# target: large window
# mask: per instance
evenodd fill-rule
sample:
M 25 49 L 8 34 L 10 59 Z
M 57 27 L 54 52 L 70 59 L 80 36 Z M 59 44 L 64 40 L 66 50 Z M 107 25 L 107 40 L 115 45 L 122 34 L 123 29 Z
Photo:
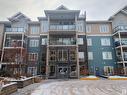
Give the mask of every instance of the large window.
M 109 60 L 112 59 L 112 52 L 102 52 L 103 59 Z
M 32 47 L 38 47 L 39 45 L 39 40 L 32 40 L 34 39 L 30 40 L 29 46 Z
M 104 46 L 110 46 L 110 38 L 102 38 L 101 41 L 101 45 Z
M 90 38 L 87 39 L 87 44 L 88 46 L 92 46 L 92 39 Z
M 38 59 L 38 53 L 29 53 L 28 56 L 28 60 L 31 61 L 37 61 Z
M 68 61 L 68 57 L 70 61 L 75 61 L 76 59 L 76 50 L 74 49 L 67 51 L 69 50 L 63 50 L 65 49 L 61 50 L 63 49 L 59 50 L 51 50 L 49 51 L 50 61 Z M 68 56 L 69 53 L 69 58 Z
M 83 45 L 84 41 L 83 43 L 83 38 L 78 38 L 78 43 L 79 45 Z
M 88 52 L 88 58 L 89 60 L 93 60 L 93 52 Z
M 39 27 L 37 26 L 32 26 L 31 29 L 31 34 L 39 34 Z
M 105 24 L 104 25 L 100 25 L 100 32 L 109 32 L 109 26 Z

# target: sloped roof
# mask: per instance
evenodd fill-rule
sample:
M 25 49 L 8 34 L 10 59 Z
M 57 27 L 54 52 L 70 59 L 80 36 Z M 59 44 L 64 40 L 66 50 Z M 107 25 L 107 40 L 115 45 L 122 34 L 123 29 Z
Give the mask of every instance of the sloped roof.
M 17 13 L 11 17 L 8 18 L 9 21 L 19 21 L 20 18 L 23 18 L 30 21 L 30 17 L 29 19 L 27 16 L 20 12 Z
M 67 8 L 63 5 L 62 5 L 57 8 L 55 9 L 58 10 L 68 10 L 68 8 Z
M 127 5 L 121 9 L 109 18 L 109 20 L 112 20 L 117 14 L 121 12 L 122 13 L 126 15 L 127 15 Z

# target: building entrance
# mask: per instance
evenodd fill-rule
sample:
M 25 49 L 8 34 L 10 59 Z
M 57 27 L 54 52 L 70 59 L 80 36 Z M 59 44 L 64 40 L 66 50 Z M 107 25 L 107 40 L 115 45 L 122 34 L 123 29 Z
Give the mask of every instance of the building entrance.
M 58 68 L 58 72 L 57 70 L 58 74 L 58 78 L 62 79 L 67 78 L 69 77 L 68 73 L 69 75 L 69 68 L 66 66 L 61 66 L 59 67 Z

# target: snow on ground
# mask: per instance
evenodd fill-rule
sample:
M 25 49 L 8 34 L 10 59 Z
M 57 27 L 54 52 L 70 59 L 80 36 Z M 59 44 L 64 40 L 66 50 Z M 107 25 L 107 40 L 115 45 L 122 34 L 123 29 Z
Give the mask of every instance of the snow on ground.
M 114 76 L 109 76 L 109 78 L 127 78 L 127 77 L 121 76 L 116 76 L 118 75 Z
M 57 80 L 44 80 L 46 81 L 42 80 L 43 81 L 39 83 L 35 83 L 25 87 L 21 89 L 18 89 L 18 91 L 10 95 L 30 95 L 30 93 L 36 89 L 38 87 L 43 84 L 45 84 L 56 81 Z
M 92 75 L 88 76 L 85 78 L 98 78 L 96 76 Z
M 123 93 L 123 89 L 125 91 L 127 91 L 127 82 L 125 81 L 118 81 L 102 80 L 97 80 L 96 82 L 94 81 L 86 81 L 76 80 L 73 80 L 69 81 L 61 81 L 49 83 L 40 85 L 35 91 L 33 91 L 31 95 L 127 95 L 127 93 Z

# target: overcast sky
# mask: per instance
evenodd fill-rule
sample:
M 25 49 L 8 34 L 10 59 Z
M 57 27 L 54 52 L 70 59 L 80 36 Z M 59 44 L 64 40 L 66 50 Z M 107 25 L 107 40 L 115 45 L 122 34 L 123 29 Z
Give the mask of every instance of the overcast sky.
M 77 9 L 83 11 L 81 12 L 86 11 L 87 15 L 87 20 L 106 20 L 116 12 L 122 8 L 126 5 L 127 5 L 127 0 L 0 0 L 0 20 L 7 20 L 7 18 L 12 16 L 13 15 L 18 12 L 22 12 L 23 13 L 27 16 L 33 20 L 37 20 L 37 17 L 44 16 L 44 10 L 51 9 L 56 9 L 58 6 L 63 5 L 67 7 L 69 9 Z

